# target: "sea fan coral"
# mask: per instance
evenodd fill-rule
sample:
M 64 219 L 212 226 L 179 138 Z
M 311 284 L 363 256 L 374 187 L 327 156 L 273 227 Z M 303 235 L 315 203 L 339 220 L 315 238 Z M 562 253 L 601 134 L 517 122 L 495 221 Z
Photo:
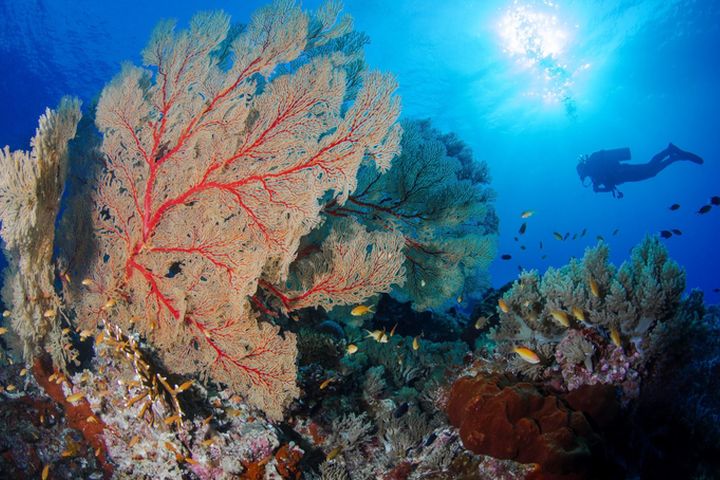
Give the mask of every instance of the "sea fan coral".
M 302 284 L 304 291 L 287 294 L 285 284 L 301 238 L 320 223 L 321 198 L 331 197 L 341 204 L 355 187 L 358 167 L 367 156 L 384 172 L 400 147 L 399 104 L 393 93 L 395 84 L 391 77 L 372 72 L 359 75 L 361 85 L 351 105 L 345 105 L 347 59 L 340 53 L 304 56 L 305 48 L 315 49 L 347 31 L 348 21 L 340 18 L 338 8 L 331 3 L 314 16 L 303 13 L 292 1 L 278 1 L 258 11 L 242 33 L 231 31 L 229 18 L 220 12 L 195 15 L 187 31 L 176 33 L 171 21 L 160 24 L 142 55 L 150 70 L 127 66 L 103 91 L 97 107 L 96 123 L 103 136 L 101 151 L 105 168 L 89 192 L 93 202 L 94 254 L 88 259 L 72 262 L 72 276 L 85 281 L 67 284 L 67 297 L 76 300 L 77 317 L 84 328 L 94 328 L 101 320 L 141 334 L 156 348 L 167 368 L 177 373 L 197 374 L 228 385 L 278 419 L 284 406 L 299 393 L 295 381 L 295 337 L 290 332 L 280 336 L 278 326 L 259 321 L 250 303 L 259 283 L 282 298 L 292 298 L 286 309 L 353 301 L 402 281 L 402 269 L 394 268 L 397 242 L 391 234 L 365 233 L 352 225 L 353 243 L 339 244 L 348 237 L 332 236 L 314 276 Z M 350 264 L 360 257 L 338 254 L 342 252 L 373 250 L 361 266 Z

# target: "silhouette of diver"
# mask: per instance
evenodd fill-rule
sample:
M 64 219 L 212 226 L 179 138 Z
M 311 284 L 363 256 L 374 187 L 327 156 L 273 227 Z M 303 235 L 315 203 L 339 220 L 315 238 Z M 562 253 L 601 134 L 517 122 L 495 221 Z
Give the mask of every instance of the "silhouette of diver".
M 703 164 L 703 159 L 695 154 L 682 150 L 670 143 L 667 148 L 653 156 L 649 163 L 639 164 L 620 163 L 631 159 L 631 153 L 629 148 L 597 151 L 588 156 L 584 155 L 580 157 L 580 161 L 577 167 L 577 171 L 584 186 L 590 186 L 585 184 L 585 180 L 589 177 L 595 192 L 612 192 L 614 198 L 623 198 L 624 194 L 617 189 L 617 185 L 628 182 L 635 182 L 645 180 L 653 177 L 673 162 L 687 160 L 699 164 Z

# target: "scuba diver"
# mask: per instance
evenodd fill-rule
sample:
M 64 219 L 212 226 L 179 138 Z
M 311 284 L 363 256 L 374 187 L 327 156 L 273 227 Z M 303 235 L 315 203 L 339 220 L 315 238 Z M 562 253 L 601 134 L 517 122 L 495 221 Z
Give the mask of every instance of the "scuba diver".
M 648 163 L 640 164 L 621 163 L 631 159 L 631 153 L 629 148 L 622 148 L 610 150 L 601 150 L 588 155 L 581 156 L 577 171 L 584 186 L 588 186 L 584 181 L 589 177 L 595 192 L 612 192 L 614 198 L 623 198 L 623 194 L 617 189 L 617 185 L 628 182 L 635 182 L 645 180 L 653 177 L 673 162 L 686 160 L 699 164 L 703 164 L 703 159 L 695 154 L 682 150 L 670 143 L 667 148 L 656 154 Z

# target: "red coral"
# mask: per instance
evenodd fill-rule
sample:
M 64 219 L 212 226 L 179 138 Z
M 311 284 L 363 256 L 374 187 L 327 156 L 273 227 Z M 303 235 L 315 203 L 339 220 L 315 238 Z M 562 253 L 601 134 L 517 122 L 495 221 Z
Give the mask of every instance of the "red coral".
M 488 455 L 502 459 L 510 459 L 518 462 L 539 464 L 540 469 L 532 475 L 536 478 L 561 478 L 565 479 L 583 478 L 591 459 L 591 452 L 587 442 L 594 440 L 594 432 L 584 415 L 567 407 L 561 399 L 554 395 L 546 395 L 530 383 L 518 383 L 508 377 L 499 375 L 487 376 L 479 375 L 473 378 L 465 377 L 457 380 L 451 390 L 447 410 L 451 423 L 459 428 L 461 437 L 466 448 L 476 453 Z

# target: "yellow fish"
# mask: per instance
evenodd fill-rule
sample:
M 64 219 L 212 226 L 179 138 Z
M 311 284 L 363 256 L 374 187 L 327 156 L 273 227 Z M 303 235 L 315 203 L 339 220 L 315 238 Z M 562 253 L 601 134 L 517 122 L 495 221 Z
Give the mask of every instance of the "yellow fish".
M 395 323 L 395 324 L 392 328 L 389 334 L 390 338 L 391 337 L 394 335 L 396 328 L 398 324 L 399 323 Z
M 353 344 L 349 344 L 346 349 L 347 354 L 350 355 L 351 355 L 357 352 L 358 350 L 358 349 L 357 345 Z
M 136 434 L 128 443 L 128 447 L 130 448 L 132 447 L 140 441 L 140 437 L 137 435 Z
M 370 313 L 374 313 L 374 306 L 358 305 L 351 310 L 351 315 L 354 316 L 361 316 Z
M 523 212 L 522 211 L 521 218 L 525 219 L 531 217 L 535 212 L 532 210 L 527 210 Z
M 102 310 L 106 310 L 111 309 L 116 303 L 116 301 L 113 297 L 106 302 L 102 308 Z
M 215 440 L 213 439 L 215 438 L 210 438 L 206 440 L 205 440 L 202 442 L 201 443 L 202 446 L 207 447 L 213 444 Z
M 566 327 L 566 328 L 570 326 L 570 320 L 568 315 L 566 312 L 559 310 L 553 310 L 550 312 L 552 317 L 560 324 L 564 327 Z
M 487 317 L 483 316 L 479 316 L 474 325 L 475 330 L 479 330 L 483 328 L 487 322 Z
M 6 311 L 3 311 L 2 316 L 5 318 L 9 317 L 11 314 L 12 313 L 8 310 L 4 310 Z
M 167 425 L 169 425 L 173 423 L 177 423 L 179 424 L 181 423 L 181 419 L 180 415 L 174 415 L 164 419 L 164 423 Z
M 48 318 L 55 317 L 56 315 L 56 311 L 53 309 L 48 309 L 43 313 L 43 317 Z
M 557 240 L 562 241 L 563 239 L 563 235 L 558 232 L 553 232 L 553 237 Z
M 47 480 L 47 479 L 49 475 L 50 465 L 48 464 L 49 465 L 45 465 L 42 471 L 41 475 L 41 479 L 43 480 Z
M 334 381 L 335 380 L 331 377 L 321 383 L 319 387 L 320 390 L 323 390 L 329 386 L 332 381 Z
M 420 335 L 419 335 L 415 337 L 414 337 L 412 345 L 413 350 L 416 351 L 420 349 Z
M 185 382 L 178 387 L 175 388 L 175 392 L 178 393 L 182 392 L 187 389 L 191 387 L 194 382 L 193 380 L 189 380 Z
M 586 319 L 585 314 L 583 310 L 576 306 L 572 306 L 572 313 L 575 318 L 580 321 L 584 322 Z
M 532 364 L 536 364 L 540 363 L 540 359 L 537 354 L 533 351 L 525 347 L 514 347 L 513 352 L 515 353 L 527 362 Z
M 84 395 L 81 391 L 76 393 L 72 394 L 65 399 L 70 403 L 74 403 L 78 401 L 84 397 Z
M 504 313 L 508 313 L 510 309 L 504 299 L 500 298 L 498 301 L 498 305 L 502 312 L 503 311 Z
M 330 461 L 337 457 L 341 452 L 342 450 L 342 446 L 338 446 L 331 451 L 326 455 L 326 461 Z
M 620 334 L 616 327 L 612 327 L 610 331 L 610 337 L 612 342 L 616 347 L 621 348 L 622 348 L 622 342 Z
M 599 287 L 597 283 L 594 279 L 590 278 L 589 281 L 591 292 L 594 297 L 599 298 L 600 296 L 600 291 Z
M 93 282 L 91 279 L 87 278 L 81 281 L 81 284 L 84 286 L 89 286 L 93 284 Z
M 461 295 L 457 297 L 457 303 L 460 304 L 463 302 L 463 296 Z
M 0 327 L 0 335 L 2 335 L 6 333 L 7 333 L 8 329 L 5 327 Z

